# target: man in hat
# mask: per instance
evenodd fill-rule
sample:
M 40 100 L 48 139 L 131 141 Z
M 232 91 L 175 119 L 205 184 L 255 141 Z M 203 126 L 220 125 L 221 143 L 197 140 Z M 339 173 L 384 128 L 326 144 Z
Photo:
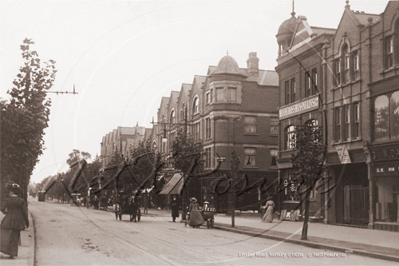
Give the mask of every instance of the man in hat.
M 18 196 L 22 193 L 19 185 L 15 183 L 5 185 L 9 191 L 9 198 L 6 199 L 2 207 L 1 211 L 6 214 L 1 223 L 1 247 L 0 252 L 10 255 L 10 259 L 12 259 L 18 255 L 18 246 L 20 238 L 20 231 L 25 229 L 25 226 L 29 228 L 29 223 L 25 201 Z
M 171 204 L 172 216 L 173 222 L 175 222 L 177 217 L 179 217 L 179 208 L 177 200 L 175 195 L 174 194 Z

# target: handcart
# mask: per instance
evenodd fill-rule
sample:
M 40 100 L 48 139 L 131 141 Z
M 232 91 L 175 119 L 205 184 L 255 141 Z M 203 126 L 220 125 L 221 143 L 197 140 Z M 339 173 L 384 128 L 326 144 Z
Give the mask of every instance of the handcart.
M 114 204 L 114 210 L 116 219 L 122 220 L 122 215 L 125 214 L 129 214 L 130 216 L 130 221 L 131 223 L 134 219 L 135 223 L 136 221 L 140 222 L 141 216 L 141 212 L 139 206 L 138 208 L 138 204 L 133 201 L 132 197 L 122 196 L 119 204 Z

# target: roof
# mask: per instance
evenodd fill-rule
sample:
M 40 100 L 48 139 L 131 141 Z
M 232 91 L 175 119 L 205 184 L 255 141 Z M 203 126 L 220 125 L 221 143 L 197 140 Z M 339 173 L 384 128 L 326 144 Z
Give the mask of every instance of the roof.
M 216 68 L 210 75 L 227 74 L 246 76 L 246 75 L 241 72 L 235 59 L 228 55 L 225 55 L 220 61 L 217 67 Z

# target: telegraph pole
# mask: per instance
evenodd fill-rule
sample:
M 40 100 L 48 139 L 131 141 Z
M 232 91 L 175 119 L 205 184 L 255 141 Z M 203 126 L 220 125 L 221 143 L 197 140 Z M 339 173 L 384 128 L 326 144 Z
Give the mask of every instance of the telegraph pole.
M 182 204 L 182 220 L 185 221 L 187 217 L 186 218 L 187 214 L 187 193 L 186 191 L 188 187 L 187 187 L 184 185 L 183 186 Z M 185 125 L 184 131 L 186 139 L 187 137 L 188 119 L 187 112 L 187 106 L 186 106 L 184 111 L 185 113 L 185 122 L 184 127 Z M 183 184 L 187 183 L 186 182 L 187 178 L 185 174 L 183 176 Z

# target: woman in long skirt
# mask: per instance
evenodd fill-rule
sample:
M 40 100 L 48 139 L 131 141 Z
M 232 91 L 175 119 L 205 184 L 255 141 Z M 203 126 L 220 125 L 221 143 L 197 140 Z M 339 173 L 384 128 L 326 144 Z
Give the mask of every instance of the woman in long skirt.
M 6 214 L 1 223 L 1 252 L 10 255 L 10 259 L 12 259 L 18 255 L 18 245 L 20 238 L 20 231 L 25 229 L 25 224 L 28 229 L 29 223 L 25 201 L 21 198 L 17 197 L 20 191 L 20 188 L 18 184 L 14 183 L 6 186 L 10 189 L 10 197 L 6 199 L 2 207 L 1 211 Z
M 273 214 L 275 205 L 271 197 L 269 197 L 264 207 L 263 207 L 265 210 L 265 212 L 262 218 L 262 222 L 267 222 L 271 223 L 273 220 Z
M 199 227 L 205 222 L 200 212 L 199 211 L 199 206 L 196 199 L 194 197 L 190 199 L 191 203 L 190 203 L 188 211 L 190 212 L 190 218 L 189 225 L 194 227 L 195 228 Z

